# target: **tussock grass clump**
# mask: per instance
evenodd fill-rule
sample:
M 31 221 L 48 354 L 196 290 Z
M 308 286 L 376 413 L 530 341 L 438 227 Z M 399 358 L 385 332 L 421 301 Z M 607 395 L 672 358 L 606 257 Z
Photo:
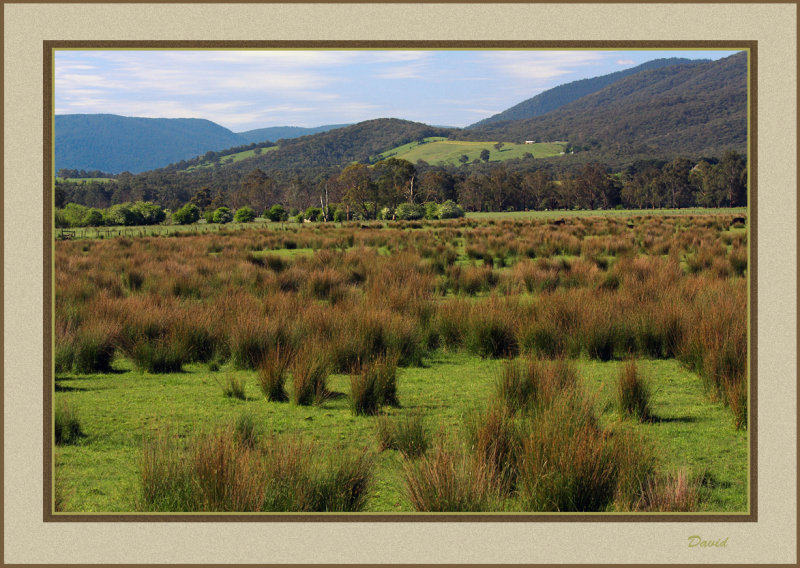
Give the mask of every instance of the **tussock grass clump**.
M 615 455 L 607 433 L 598 426 L 594 413 L 592 401 L 579 391 L 575 390 L 563 396 L 557 397 L 551 405 L 539 411 L 531 422 L 524 441 L 519 476 L 520 496 L 526 510 L 537 511 L 603 511 L 612 503 L 616 487 Z
M 293 439 L 270 439 L 264 448 L 229 428 L 206 434 L 201 434 L 187 441 L 169 433 L 156 434 L 145 440 L 141 465 L 141 493 L 138 508 L 145 511 L 252 512 L 317 512 L 332 511 L 349 512 L 362 510 L 369 495 L 373 477 L 374 459 L 369 453 L 358 451 L 333 452 L 328 455 L 319 455 L 312 446 Z
M 77 331 L 74 338 L 72 359 L 73 369 L 76 373 L 86 374 L 93 373 L 107 373 L 111 371 L 111 366 L 119 336 L 119 325 L 105 320 L 101 320 L 85 326 Z
M 268 401 L 277 402 L 283 402 L 289 399 L 288 395 L 285 389 L 285 384 L 287 376 L 287 370 L 290 364 L 292 356 L 291 350 L 279 344 L 271 353 L 264 358 L 258 372 L 258 380 L 261 389 Z
M 248 447 L 253 448 L 257 445 L 258 435 L 256 429 L 255 419 L 251 413 L 241 413 L 236 419 L 233 430 L 234 434 L 239 442 Z
M 495 511 L 499 510 L 499 501 L 490 480 L 487 470 L 466 454 L 447 449 L 439 442 L 431 452 L 414 461 L 406 460 L 403 464 L 406 492 L 414 510 L 421 512 L 466 512 Z
M 490 301 L 473 310 L 469 324 L 469 334 L 467 339 L 468 347 L 471 351 L 483 357 L 499 358 L 504 357 L 515 357 L 519 350 L 516 332 L 516 328 L 513 308 L 507 310 L 499 303 Z
M 692 478 L 684 468 L 672 474 L 652 476 L 646 483 L 643 489 L 642 498 L 636 510 L 654 512 L 693 512 L 698 510 L 702 495 L 702 480 L 698 478 Z
M 511 361 L 505 365 L 495 387 L 496 396 L 510 412 L 514 413 L 521 410 L 548 405 L 560 394 L 578 387 L 578 375 L 574 364 L 564 359 L 559 359 L 545 362 L 532 359 L 524 359 L 520 361 Z
M 189 359 L 181 343 L 173 337 L 166 337 L 161 339 L 151 340 L 140 338 L 133 345 L 129 352 L 129 356 L 138 369 L 152 373 L 169 373 L 180 372 L 184 363 Z
M 352 373 L 350 377 L 351 391 L 351 409 L 354 415 L 375 415 L 382 405 L 399 406 L 396 375 L 397 361 L 396 357 L 390 356 L 388 357 L 380 357 L 373 361 L 363 365 Z
M 519 462 L 522 444 L 522 436 L 520 426 L 514 421 L 514 416 L 507 406 L 492 404 L 484 411 L 473 415 L 467 425 L 468 437 L 474 456 L 492 483 L 501 494 L 509 495 L 515 486 L 519 468 Z
M 223 395 L 229 398 L 233 398 L 241 400 L 246 400 L 245 385 L 245 380 L 238 377 L 232 374 L 227 374 L 221 384 Z
M 81 426 L 79 418 L 75 410 L 67 402 L 62 400 L 59 404 L 55 405 L 54 412 L 54 440 L 56 445 L 67 445 L 76 443 L 85 436 Z
M 631 359 L 624 364 L 619 375 L 617 389 L 617 400 L 620 412 L 624 416 L 632 417 L 641 422 L 653 420 L 651 405 L 651 390 L 646 380 L 642 377 L 635 360 Z
M 313 404 L 320 404 L 328 394 L 327 385 L 328 367 L 327 355 L 316 346 L 312 345 L 296 353 L 289 366 L 293 382 L 292 400 L 294 404 L 306 406 Z
M 379 451 L 391 449 L 400 451 L 406 457 L 416 457 L 424 454 L 429 445 L 428 435 L 426 430 L 423 416 L 419 412 L 401 417 L 391 418 L 386 415 L 379 416 L 376 422 L 376 431 L 378 439 Z

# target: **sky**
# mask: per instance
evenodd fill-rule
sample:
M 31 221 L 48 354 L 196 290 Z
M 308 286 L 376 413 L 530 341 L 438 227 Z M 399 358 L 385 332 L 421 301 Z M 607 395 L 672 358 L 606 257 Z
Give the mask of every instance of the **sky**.
M 351 123 L 377 118 L 400 118 L 440 126 L 463 127 L 493 115 L 550 88 L 576 80 L 608 74 L 660 58 L 717 59 L 731 55 L 735 51 L 648 50 L 298 50 L 63 50 L 55 51 L 54 114 L 83 114 L 106 113 L 128 116 L 162 118 L 205 118 L 237 132 L 272 126 L 314 126 Z

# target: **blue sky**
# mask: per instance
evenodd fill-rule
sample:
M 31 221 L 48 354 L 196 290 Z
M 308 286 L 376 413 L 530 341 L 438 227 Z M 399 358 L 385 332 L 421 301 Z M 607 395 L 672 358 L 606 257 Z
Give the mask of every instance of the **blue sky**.
M 209 119 L 236 132 L 263 127 L 288 125 L 309 127 L 327 124 L 351 123 L 376 118 L 393 117 L 440 125 L 463 127 L 497 113 L 554 86 L 584 78 L 598 76 L 629 68 L 653 59 L 668 57 L 717 59 L 731 55 L 735 51 L 521 50 L 193 50 L 57 50 L 55 57 L 55 114 L 104 113 L 143 117 Z

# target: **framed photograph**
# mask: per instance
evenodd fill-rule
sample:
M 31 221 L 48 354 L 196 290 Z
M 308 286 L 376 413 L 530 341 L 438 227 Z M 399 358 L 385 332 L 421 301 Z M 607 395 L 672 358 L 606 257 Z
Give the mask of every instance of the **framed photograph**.
M 719 5 L 731 11 L 731 35 L 662 32 L 646 39 L 510 33 L 513 25 L 465 36 L 455 24 L 430 35 L 444 5 L 406 5 L 422 19 L 403 34 L 309 37 L 310 21 L 278 33 L 277 23 L 303 5 L 239 5 L 232 19 L 267 23 L 270 35 L 250 35 L 249 29 L 198 39 L 188 24 L 129 39 L 99 40 L 65 32 L 38 39 L 41 155 L 40 513 L 6 517 L 6 540 L 24 528 L 34 542 L 43 533 L 76 539 L 68 561 L 118 563 L 123 542 L 149 542 L 134 548 L 136 562 L 776 563 L 796 558 L 796 423 L 788 430 L 763 416 L 796 416 L 796 340 L 792 266 L 771 261 L 776 241 L 797 252 L 779 219 L 796 216 L 796 195 L 773 190 L 778 182 L 793 184 L 796 140 L 773 126 L 778 102 L 794 117 L 795 98 L 775 86 L 792 83 L 774 71 L 778 55 L 797 61 L 774 42 L 776 14 L 794 7 Z M 458 5 L 479 18 L 487 9 L 554 22 L 567 5 Z M 379 5 L 316 5 L 310 19 L 347 22 L 343 31 Z M 628 23 L 676 22 L 681 18 L 660 6 L 631 5 Z M 7 420 L 30 424 L 31 434 L 8 438 L 7 456 L 19 456 L 36 427 L 29 414 L 7 411 Z M 126 13 L 128 5 L 84 6 L 97 23 Z M 109 537 L 86 555 L 84 527 Z M 204 5 L 190 20 L 211 22 L 223 5 Z M 35 561 L 53 561 L 64 547 L 39 546 Z M 246 551 L 225 541 L 226 535 L 262 540 Z M 603 4 L 581 6 L 587 17 L 613 9 Z M 153 7 L 166 23 L 179 5 Z M 771 548 L 763 534 L 785 534 L 785 543 Z M 25 289 L 6 271 L 7 292 Z M 3 478 L 7 489 L 19 482 L 22 470 Z M 21 94 L 6 99 L 8 108 L 22 108 Z M 29 22 L 35 9 L 10 7 Z M 11 41 L 20 57 L 30 38 Z M 22 494 L 5 503 L 21 512 Z M 732 34 L 753 21 L 753 35 Z M 4 146 L 8 159 L 19 155 L 19 147 Z M 131 20 L 131 32 L 154 22 Z

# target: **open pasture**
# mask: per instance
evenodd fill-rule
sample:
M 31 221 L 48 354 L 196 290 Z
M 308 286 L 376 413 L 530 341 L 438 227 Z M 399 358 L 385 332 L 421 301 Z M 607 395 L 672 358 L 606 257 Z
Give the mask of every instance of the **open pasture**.
M 463 219 L 444 222 L 290 225 L 168 237 L 152 236 L 55 243 L 54 370 L 56 509 L 63 511 L 249 511 L 746 512 L 748 507 L 747 234 L 726 214 L 567 218 L 557 225 L 546 219 Z
M 459 159 L 462 155 L 466 155 L 469 162 L 480 159 L 481 150 L 489 150 L 489 162 L 498 162 L 524 157 L 528 152 L 536 158 L 540 158 L 556 156 L 563 153 L 566 144 L 558 142 L 523 144 L 505 142 L 499 150 L 495 146 L 496 142 L 484 142 L 449 140 L 439 137 L 425 138 L 425 143 L 414 142 L 403 145 L 380 154 L 380 159 L 393 158 L 405 159 L 412 163 L 422 160 L 430 164 L 442 164 L 459 165 Z

